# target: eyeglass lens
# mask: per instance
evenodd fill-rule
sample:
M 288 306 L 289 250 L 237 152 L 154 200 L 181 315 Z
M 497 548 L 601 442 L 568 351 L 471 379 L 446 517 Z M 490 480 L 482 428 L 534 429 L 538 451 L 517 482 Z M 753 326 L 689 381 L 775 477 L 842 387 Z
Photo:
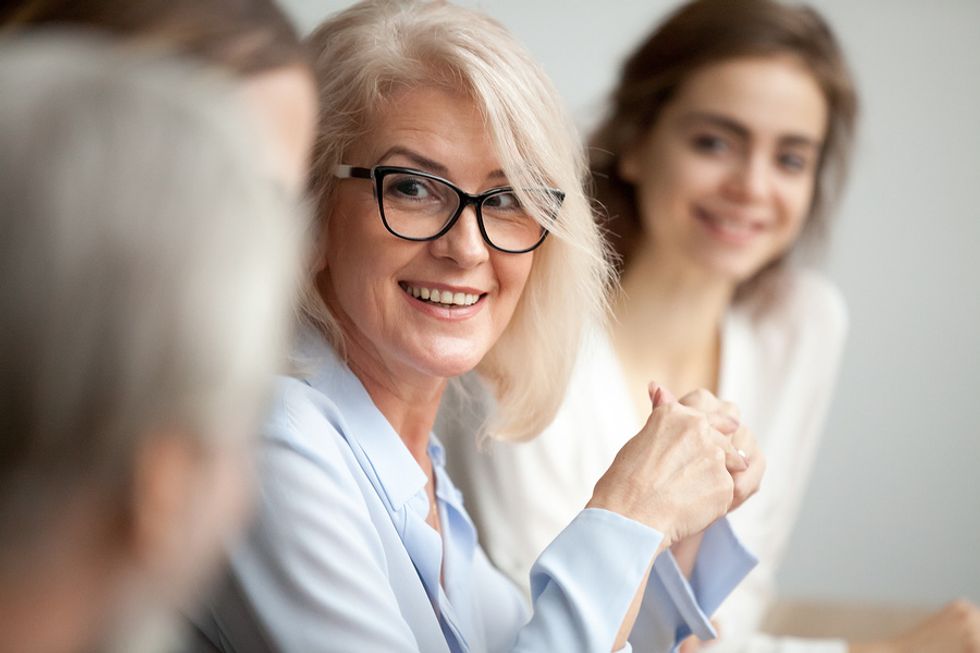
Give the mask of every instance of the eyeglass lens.
M 440 232 L 458 211 L 461 199 L 452 187 L 438 180 L 407 173 L 390 173 L 382 179 L 382 207 L 386 221 L 390 229 L 403 237 L 417 239 L 431 238 Z M 541 225 L 535 220 L 513 191 L 501 191 L 484 198 L 480 208 L 487 237 L 494 246 L 501 249 L 519 251 L 533 246 L 541 239 L 543 232 Z

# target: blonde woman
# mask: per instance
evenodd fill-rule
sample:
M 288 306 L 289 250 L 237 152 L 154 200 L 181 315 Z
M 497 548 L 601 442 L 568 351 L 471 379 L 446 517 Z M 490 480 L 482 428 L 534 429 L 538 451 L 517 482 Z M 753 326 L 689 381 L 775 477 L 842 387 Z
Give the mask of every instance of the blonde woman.
M 600 237 L 582 188 L 586 170 L 582 149 L 549 81 L 505 29 L 479 13 L 440 3 L 373 1 L 360 3 L 326 21 L 310 38 L 322 106 L 311 184 L 317 207 L 319 241 L 295 361 L 299 374 L 279 381 L 278 398 L 265 427 L 260 518 L 245 545 L 235 550 L 226 587 L 197 622 L 214 647 L 226 651 L 605 651 L 629 649 L 626 640 L 640 607 L 658 619 L 665 648 L 692 631 L 708 638 L 711 631 L 706 616 L 754 562 L 729 533 L 720 532 L 704 592 L 691 588 L 664 549 L 707 526 L 756 489 L 740 480 L 747 466 L 730 439 L 738 424 L 712 396 L 702 396 L 697 408 L 683 406 L 658 387 L 651 388 L 649 419 L 603 476 L 590 499 L 539 559 L 531 576 L 532 610 L 510 582 L 491 566 L 444 464 L 444 450 L 430 430 L 448 380 L 477 368 L 491 383 L 500 407 L 493 420 L 495 432 L 509 439 L 527 438 L 549 422 L 562 398 L 586 315 L 601 315 L 608 274 Z M 646 581 L 653 566 L 669 586 Z

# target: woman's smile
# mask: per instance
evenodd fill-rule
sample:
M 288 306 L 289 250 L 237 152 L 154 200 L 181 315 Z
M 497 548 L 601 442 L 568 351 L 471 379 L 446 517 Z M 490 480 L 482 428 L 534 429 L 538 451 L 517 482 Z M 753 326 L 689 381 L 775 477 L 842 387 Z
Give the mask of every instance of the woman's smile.
M 695 205 L 692 210 L 694 219 L 705 228 L 706 232 L 720 242 L 727 245 L 742 246 L 750 244 L 767 230 L 768 226 L 766 221 L 761 219 L 754 219 L 731 211 L 715 210 L 710 210 L 700 205 Z
M 474 316 L 484 308 L 486 304 L 487 293 L 471 287 L 453 286 L 439 283 L 425 282 L 403 282 L 398 282 L 411 306 L 427 315 L 445 320 L 454 321 L 464 320 Z

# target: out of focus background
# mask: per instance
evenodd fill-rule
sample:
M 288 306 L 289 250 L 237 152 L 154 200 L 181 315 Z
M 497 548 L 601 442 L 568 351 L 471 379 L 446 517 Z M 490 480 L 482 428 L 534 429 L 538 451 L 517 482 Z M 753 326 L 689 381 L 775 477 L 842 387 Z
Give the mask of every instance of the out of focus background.
M 780 596 L 793 601 L 876 604 L 930 609 L 960 595 L 980 604 L 980 0 L 815 0 L 810 3 L 831 21 L 855 70 L 863 105 L 856 160 L 849 188 L 836 222 L 825 268 L 845 293 L 850 309 L 851 329 L 839 386 L 807 496 L 779 580 Z M 622 60 L 635 44 L 675 3 L 662 0 L 473 0 L 462 2 L 497 17 L 531 49 L 556 83 L 585 134 L 597 122 Z M 351 1 L 281 0 L 305 31 Z

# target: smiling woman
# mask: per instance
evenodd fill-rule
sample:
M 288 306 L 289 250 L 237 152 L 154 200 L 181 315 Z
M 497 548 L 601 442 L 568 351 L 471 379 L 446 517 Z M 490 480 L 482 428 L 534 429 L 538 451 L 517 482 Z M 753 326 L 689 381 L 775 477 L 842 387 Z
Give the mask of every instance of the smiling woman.
M 371 184 L 343 181 L 337 175 L 338 166 L 399 166 L 441 177 L 470 194 L 508 185 L 539 229 L 545 225 L 558 237 L 553 245 L 536 252 L 528 290 L 515 307 L 513 323 L 479 365 L 481 373 L 494 385 L 502 407 L 494 418 L 494 432 L 507 439 L 524 439 L 541 429 L 562 398 L 563 384 L 554 380 L 566 378 L 573 362 L 565 354 L 578 343 L 583 316 L 600 316 L 605 309 L 609 275 L 602 241 L 581 184 L 588 174 L 584 154 L 564 109 L 556 101 L 552 86 L 524 51 L 489 47 L 480 28 L 454 28 L 447 45 L 412 29 L 414 41 L 394 42 L 378 27 L 379 52 L 347 38 L 321 48 L 317 61 L 323 117 L 311 185 L 320 205 L 319 216 L 328 226 L 320 234 L 326 241 L 325 254 L 335 233 L 328 223 L 343 212 L 334 207 L 334 193 L 351 184 L 376 223 L 379 203 L 370 198 Z M 335 347 L 345 347 L 345 339 L 319 292 L 310 292 L 304 312 L 324 327 Z M 466 111 L 451 128 L 437 124 L 447 113 L 443 111 L 436 120 L 405 102 L 420 86 L 427 102 L 439 102 L 439 110 L 451 109 L 457 99 Z M 494 165 L 478 171 L 450 170 L 463 138 L 483 155 L 492 154 Z M 369 10 L 360 4 L 343 14 L 350 23 Z M 389 6 L 388 11 L 405 21 L 408 4 Z M 486 201 L 480 206 L 484 232 L 490 215 Z M 554 285 L 551 280 L 559 270 L 572 282 Z M 506 62 L 507 75 L 493 69 L 491 62 Z M 510 43 L 512 38 L 493 23 L 493 31 Z M 451 176 L 462 172 L 483 175 L 476 179 Z M 332 72 L 341 57 L 352 64 Z M 459 70 L 467 70 L 467 81 L 462 88 Z M 403 45 L 401 56 L 383 56 Z M 361 142 L 358 137 L 365 133 L 375 137 Z M 562 194 L 539 191 L 559 187 Z M 385 142 L 373 131 L 383 129 Z M 322 37 L 312 36 L 312 43 L 322 43 Z M 447 228 L 451 212 L 440 226 Z M 553 219 L 560 207 L 562 220 Z M 392 224 L 384 212 L 385 227 Z M 399 124 L 389 126 L 393 116 Z M 547 315 L 553 323 L 538 318 Z
M 391 186 L 391 175 L 383 175 L 377 187 L 358 181 L 343 182 L 334 195 L 323 262 L 327 262 L 317 284 L 332 315 L 340 322 L 351 361 L 356 365 L 353 349 L 384 347 L 389 355 L 383 373 L 396 376 L 401 365 L 409 375 L 417 371 L 440 378 L 454 377 L 475 368 L 508 326 L 525 287 L 535 254 L 516 255 L 486 247 L 480 222 L 445 199 L 435 203 L 437 211 L 417 208 L 423 187 L 402 174 Z M 399 92 L 377 119 L 377 128 L 347 153 L 348 160 L 423 170 L 423 174 L 440 174 L 473 191 L 485 191 L 507 184 L 479 109 L 467 95 L 438 88 L 419 88 Z M 393 223 L 414 231 L 429 223 L 428 246 L 390 237 Z M 541 242 L 542 226 L 527 213 L 525 229 L 532 235 L 522 250 Z M 429 299 L 415 298 L 408 288 L 429 289 Z M 457 308 L 457 296 L 464 303 L 467 294 L 478 299 L 464 308 Z M 387 219 L 389 230 L 378 218 L 379 211 Z M 479 206 L 499 195 L 493 194 L 475 205 Z M 370 376 L 383 376 L 380 369 Z
M 304 310 L 304 331 L 293 356 L 302 375 L 279 380 L 279 397 L 265 427 L 261 516 L 252 536 L 236 553 L 225 590 L 198 621 L 201 631 L 221 650 L 254 651 L 259 641 L 278 651 L 605 651 L 622 649 L 642 603 L 665 643 L 692 631 L 710 637 L 709 613 L 754 563 L 721 520 L 713 541 L 715 557 L 702 571 L 711 586 L 692 589 L 664 548 L 715 521 L 757 488 L 761 466 L 735 482 L 748 466 L 726 437 L 737 425 L 707 392 L 697 409 L 678 404 L 663 389 L 649 388 L 648 422 L 609 468 L 585 506 L 537 562 L 532 612 L 514 587 L 488 563 L 458 491 L 444 468 L 445 452 L 431 431 L 448 379 L 478 369 L 491 387 L 499 408 L 491 426 L 498 437 L 521 439 L 547 425 L 561 400 L 585 323 L 600 319 L 609 274 L 600 234 L 583 191 L 586 169 L 582 148 L 549 80 L 505 30 L 483 15 L 442 2 L 362 2 L 326 21 L 310 38 L 322 104 L 312 178 L 318 220 L 317 249 Z

